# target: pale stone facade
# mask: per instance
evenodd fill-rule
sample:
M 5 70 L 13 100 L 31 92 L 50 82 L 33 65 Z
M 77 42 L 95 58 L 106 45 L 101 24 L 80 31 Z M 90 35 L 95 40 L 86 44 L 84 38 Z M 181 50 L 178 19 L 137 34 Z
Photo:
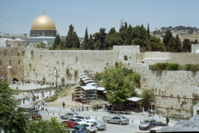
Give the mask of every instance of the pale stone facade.
M 141 86 L 140 90 L 149 89 L 153 89 L 156 96 L 155 107 L 159 110 L 165 113 L 179 114 L 188 115 L 188 111 L 194 100 L 193 98 L 195 94 L 199 95 L 199 72 L 193 73 L 189 71 L 163 71 L 159 73 L 149 70 L 149 65 L 154 64 L 159 62 L 178 63 L 182 65 L 187 64 L 198 64 L 199 60 L 199 54 L 193 53 L 181 53 L 159 52 L 150 52 L 140 53 L 139 46 L 114 46 L 113 50 L 52 50 L 26 49 L 15 48 L 5 49 L 0 49 L 0 75 L 6 76 L 9 81 L 14 78 L 15 78 L 21 81 L 28 80 L 32 82 L 45 80 L 45 82 L 56 83 L 60 84 L 63 80 L 68 84 L 73 83 L 79 83 L 78 75 L 86 71 L 91 74 L 95 74 L 103 71 L 109 67 L 115 66 L 115 62 L 122 62 L 126 67 L 131 68 L 141 74 Z M 8 66 L 12 66 L 11 71 L 8 72 Z
M 7 40 L 6 43 L 6 47 L 15 47 L 26 48 L 27 46 L 27 42 L 24 40 Z

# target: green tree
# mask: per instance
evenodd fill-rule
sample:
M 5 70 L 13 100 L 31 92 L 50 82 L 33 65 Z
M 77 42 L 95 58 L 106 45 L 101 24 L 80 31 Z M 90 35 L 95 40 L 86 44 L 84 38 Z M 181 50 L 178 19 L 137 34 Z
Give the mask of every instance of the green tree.
M 166 49 L 168 50 L 166 51 L 175 52 L 176 51 L 175 47 L 176 49 L 176 41 L 174 37 L 171 37 L 168 43 Z
M 58 34 L 54 40 L 53 46 L 53 50 L 56 50 L 56 48 L 59 44 L 60 46 L 61 40 L 59 34 Z
M 69 26 L 69 30 L 68 33 L 66 37 L 65 46 L 65 48 L 73 48 L 71 47 L 79 48 L 80 46 L 80 42 L 78 37 L 75 31 L 74 32 L 74 28 L 72 24 Z
M 183 42 L 183 51 L 186 52 L 191 52 L 191 43 L 189 39 L 184 39 Z
M 167 30 L 163 36 L 163 42 L 166 48 L 167 51 L 168 48 L 168 44 L 171 38 L 172 38 L 172 34 L 170 30 Z
M 154 36 L 151 36 L 150 39 L 151 50 L 154 51 L 164 51 L 164 47 L 163 44 L 162 44 L 160 39 Z
M 149 40 L 150 38 L 150 31 L 149 24 L 148 22 L 147 29 L 147 36 Z
M 115 45 L 121 45 L 123 41 L 119 33 L 115 31 L 115 28 L 112 28 L 109 32 L 105 40 L 106 45 L 106 49 L 110 49 Z
M 85 34 L 83 42 L 83 49 L 86 49 L 84 50 L 89 49 L 89 40 L 87 27 L 85 33 Z
M 18 111 L 16 111 L 17 103 L 17 102 L 13 96 L 18 94 L 18 92 L 8 87 L 8 84 L 5 82 L 0 82 L 0 119 L 0 131 L 2 130 L 6 132 L 4 133 L 25 133 L 25 130 L 27 125 L 28 119 L 27 115 L 25 115 L 22 113 Z
M 102 83 L 101 83 L 106 89 L 106 95 L 108 99 L 109 102 L 113 104 L 113 105 L 117 107 L 117 109 L 121 110 L 120 105 L 122 105 L 126 102 L 128 97 L 135 96 L 137 95 L 135 91 L 133 80 L 133 74 L 132 70 L 128 69 L 124 67 L 120 64 L 119 64 L 117 68 L 107 69 L 102 73 Z M 123 107 L 122 111 L 124 109 Z
M 175 52 L 181 52 L 182 50 L 181 42 L 179 36 L 180 35 L 176 35 L 175 42 L 176 40 L 175 47 Z
M 125 41 L 124 39 L 123 45 L 131 45 L 131 42 L 133 38 L 133 28 L 130 24 L 129 26 L 126 31 L 125 29 L 126 32 L 125 35 L 126 33 Z
M 90 34 L 89 42 L 89 46 L 88 44 L 90 50 L 94 50 L 94 42 L 92 34 Z
M 73 36 L 74 40 L 72 46 L 75 48 L 80 48 L 80 42 L 78 37 L 76 33 L 77 32 L 73 32 Z
M 104 32 L 107 30 L 104 28 L 100 28 L 100 31 L 94 34 L 94 39 L 95 43 L 98 43 L 94 45 L 97 47 L 95 49 L 101 50 L 105 49 L 105 42 L 106 34 L 108 33 Z
M 141 95 L 141 96 L 143 99 L 141 100 L 141 104 L 147 111 L 148 107 L 149 109 L 150 107 L 149 108 L 150 104 L 151 99 L 154 103 L 155 98 L 154 94 L 153 89 L 146 89 L 145 91 L 144 89 Z
M 51 120 L 42 120 L 42 119 L 38 121 L 30 121 L 26 130 L 26 133 L 66 133 L 67 129 L 63 124 L 57 121 L 56 117 L 52 117 Z

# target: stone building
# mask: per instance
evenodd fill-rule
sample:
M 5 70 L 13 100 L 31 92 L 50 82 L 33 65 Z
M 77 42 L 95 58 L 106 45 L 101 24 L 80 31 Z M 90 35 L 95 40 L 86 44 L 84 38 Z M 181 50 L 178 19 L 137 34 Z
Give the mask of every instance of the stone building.
M 52 19 L 46 15 L 43 14 L 43 15 L 38 16 L 33 22 L 31 26 L 30 33 L 30 38 L 29 36 L 26 40 L 28 44 L 31 43 L 38 43 L 38 44 L 42 42 L 47 42 L 47 45 L 52 45 L 57 34 L 56 26 Z
M 6 43 L 6 47 L 15 47 L 26 48 L 27 46 L 27 42 L 24 40 L 16 39 L 14 40 L 7 40 Z

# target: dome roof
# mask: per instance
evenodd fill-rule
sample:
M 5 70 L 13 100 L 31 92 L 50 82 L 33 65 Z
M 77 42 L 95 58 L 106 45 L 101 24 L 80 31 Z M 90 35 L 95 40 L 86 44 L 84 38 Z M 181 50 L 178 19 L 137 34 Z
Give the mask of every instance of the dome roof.
M 56 27 L 53 21 L 49 17 L 45 15 L 42 15 L 38 17 L 33 21 L 31 28 L 31 30 L 56 30 Z

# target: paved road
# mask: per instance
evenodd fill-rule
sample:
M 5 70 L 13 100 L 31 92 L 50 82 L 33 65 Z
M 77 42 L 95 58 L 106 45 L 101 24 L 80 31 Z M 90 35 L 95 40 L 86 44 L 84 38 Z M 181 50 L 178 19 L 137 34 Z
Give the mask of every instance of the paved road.
M 143 131 L 139 130 L 138 125 L 139 127 L 140 120 L 142 120 L 146 118 L 148 118 L 148 116 L 145 116 L 141 114 L 132 112 L 134 113 L 130 114 L 132 115 L 123 115 L 130 119 L 130 124 L 128 125 L 109 124 L 107 124 L 107 130 L 102 131 L 98 131 L 98 133 L 100 132 L 105 133 L 125 133 L 142 132 L 150 132 L 148 131 Z M 48 112 L 44 111 L 39 112 L 42 114 L 43 119 L 48 120 L 52 117 L 57 117 L 57 120 L 61 122 L 60 115 L 61 115 L 67 112 L 70 112 L 70 109 L 64 109 L 52 107 L 48 107 Z M 88 111 L 79 112 L 80 115 L 88 115 L 93 119 L 102 120 L 102 116 L 113 116 L 116 114 L 111 114 L 102 110 L 94 111 L 90 111 L 92 110 Z M 162 117 L 155 115 L 156 116 L 152 116 L 157 120 L 165 122 L 166 119 Z M 173 126 L 177 121 L 170 120 L 169 126 Z
M 147 131 L 140 131 L 138 127 L 140 122 L 140 120 L 142 120 L 149 117 L 138 113 L 133 113 L 133 111 L 131 115 L 123 115 L 130 119 L 130 124 L 128 125 L 109 124 L 107 124 L 107 130 L 103 131 L 98 131 L 98 133 L 100 132 L 105 133 L 124 133 L 143 132 L 149 132 Z M 57 120 L 61 122 L 60 115 L 67 113 L 65 112 L 70 112 L 70 109 L 65 109 L 53 107 L 48 107 L 47 105 L 48 111 L 49 112 L 44 111 L 40 111 L 41 114 L 44 120 L 50 120 L 51 117 L 57 117 Z M 80 115 L 88 115 L 93 119 L 102 120 L 102 117 L 105 116 L 113 116 L 116 114 L 111 114 L 102 110 L 95 111 L 89 110 L 90 111 L 79 112 Z M 23 89 L 23 90 L 27 89 L 40 88 L 45 87 L 47 86 L 42 86 L 38 84 L 31 84 L 25 85 L 21 84 L 19 85 L 13 84 L 15 85 L 10 85 L 11 88 L 16 89 L 18 85 L 18 90 L 19 89 Z M 165 118 L 155 115 L 156 116 L 152 116 L 157 120 L 165 122 L 166 120 Z M 177 121 L 174 121 L 170 120 L 169 126 L 173 126 Z M 24 104 L 29 105 L 33 102 L 30 100 L 26 100 Z M 26 93 L 19 94 L 21 95 L 16 97 L 23 97 L 28 95 L 30 95 Z M 45 96 L 49 96 L 50 94 L 49 92 L 45 92 Z M 40 96 L 38 100 L 41 100 L 42 98 L 41 94 L 35 94 Z M 23 103 L 20 104 L 24 105 Z M 53 91 L 52 94 L 54 93 Z

